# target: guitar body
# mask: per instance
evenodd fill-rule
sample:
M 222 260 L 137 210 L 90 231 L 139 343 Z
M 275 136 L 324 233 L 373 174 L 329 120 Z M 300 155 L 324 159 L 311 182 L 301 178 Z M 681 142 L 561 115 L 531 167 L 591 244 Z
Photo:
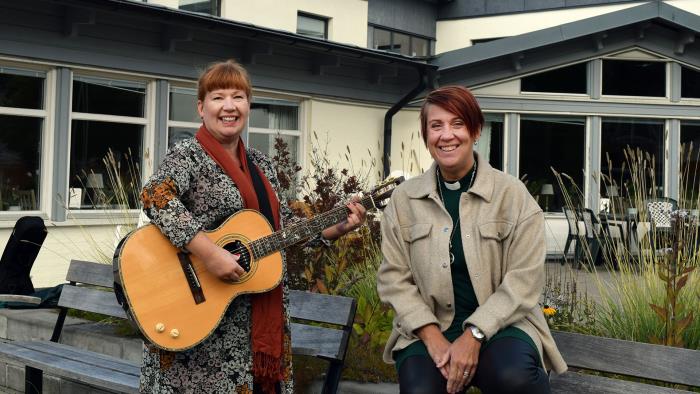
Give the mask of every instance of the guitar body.
M 236 282 L 225 282 L 210 274 L 202 261 L 192 254 L 183 254 L 181 250 L 173 246 L 155 225 L 149 224 L 134 231 L 127 236 L 115 254 L 115 270 L 118 274 L 131 319 L 138 327 L 147 340 L 161 349 L 173 351 L 182 351 L 197 345 L 209 336 L 221 321 L 228 306 L 239 294 L 264 292 L 275 288 L 281 281 L 283 270 L 282 254 L 278 251 L 256 260 L 248 246 L 253 241 L 271 234 L 273 230 L 266 218 L 256 211 L 242 210 L 233 215 L 215 230 L 204 232 L 214 243 L 234 253 L 241 253 L 243 260 L 248 259 L 244 267 L 248 272 Z

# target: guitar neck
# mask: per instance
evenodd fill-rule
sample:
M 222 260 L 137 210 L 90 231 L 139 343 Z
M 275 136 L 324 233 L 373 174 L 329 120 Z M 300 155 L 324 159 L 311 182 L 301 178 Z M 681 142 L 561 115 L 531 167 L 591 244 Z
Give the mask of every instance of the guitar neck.
M 258 259 L 282 250 L 288 247 L 308 239 L 319 233 L 323 230 L 346 219 L 350 210 L 344 205 L 342 205 L 303 221 L 295 223 L 288 227 L 267 236 L 257 239 L 249 244 L 254 259 Z M 375 207 L 371 193 L 358 201 L 368 210 Z

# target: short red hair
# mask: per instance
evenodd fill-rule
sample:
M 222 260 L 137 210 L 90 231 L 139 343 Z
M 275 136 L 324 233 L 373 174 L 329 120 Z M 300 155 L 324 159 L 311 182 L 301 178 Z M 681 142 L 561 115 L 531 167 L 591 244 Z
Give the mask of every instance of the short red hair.
M 219 62 L 211 64 L 201 75 L 198 82 L 198 100 L 203 101 L 207 93 L 219 89 L 235 89 L 244 90 L 249 101 L 252 97 L 252 88 L 248 74 L 244 67 L 234 60 L 231 59 L 224 62 Z
M 436 105 L 456 115 L 462 119 L 467 127 L 469 134 L 472 138 L 476 138 L 484 123 L 484 117 L 481 109 L 475 97 L 467 88 L 462 86 L 453 85 L 451 86 L 445 86 L 432 91 L 427 96 L 422 106 L 420 115 L 421 125 L 421 135 L 425 144 L 427 144 L 427 109 L 429 105 Z

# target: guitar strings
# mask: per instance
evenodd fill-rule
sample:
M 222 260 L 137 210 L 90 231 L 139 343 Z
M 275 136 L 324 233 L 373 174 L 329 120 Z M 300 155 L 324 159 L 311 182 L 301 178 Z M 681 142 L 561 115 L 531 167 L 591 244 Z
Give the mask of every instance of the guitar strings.
M 318 219 L 331 216 L 338 213 L 343 210 L 347 211 L 349 209 L 344 205 L 332 209 L 316 217 Z M 250 243 L 249 245 L 252 245 L 258 241 L 262 242 L 268 240 L 268 238 L 279 238 L 279 232 L 277 232 L 263 237 L 256 240 Z M 239 254 L 243 256 L 243 252 L 248 251 L 249 249 L 254 251 L 252 247 L 247 249 L 246 245 L 235 249 L 229 252 L 233 254 Z M 283 230 L 289 231 L 293 231 L 300 227 L 306 225 L 305 222 L 299 222 L 291 225 Z M 364 206 L 372 200 L 371 194 L 367 196 L 362 198 L 359 202 Z M 201 271 L 195 268 L 195 273 L 201 273 Z M 251 257 L 250 261 L 254 260 Z

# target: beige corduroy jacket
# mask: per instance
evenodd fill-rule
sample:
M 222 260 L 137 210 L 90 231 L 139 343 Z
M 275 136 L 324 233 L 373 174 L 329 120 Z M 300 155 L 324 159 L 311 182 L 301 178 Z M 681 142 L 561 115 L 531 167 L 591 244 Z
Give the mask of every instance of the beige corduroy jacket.
M 480 328 L 488 338 L 507 326 L 512 325 L 521 329 L 531 337 L 538 348 L 545 368 L 562 374 L 567 367 L 554 342 L 538 301 L 543 289 L 545 279 L 544 262 L 546 253 L 543 212 L 520 181 L 493 168 L 477 155 L 477 174 L 471 189 L 462 196 L 460 203 L 461 236 L 470 277 L 480 306 L 462 325 L 473 324 Z M 448 212 L 444 208 L 437 191 L 436 163 L 428 171 L 398 186 L 384 212 L 381 225 L 383 261 L 378 271 L 378 289 L 381 299 L 391 305 L 396 313 L 391 334 L 384 352 L 384 361 L 393 363 L 392 352 L 403 348 L 418 339 L 413 330 L 435 322 L 443 332 L 449 327 L 454 317 L 454 298 L 449 259 L 449 239 L 453 224 Z

